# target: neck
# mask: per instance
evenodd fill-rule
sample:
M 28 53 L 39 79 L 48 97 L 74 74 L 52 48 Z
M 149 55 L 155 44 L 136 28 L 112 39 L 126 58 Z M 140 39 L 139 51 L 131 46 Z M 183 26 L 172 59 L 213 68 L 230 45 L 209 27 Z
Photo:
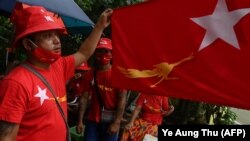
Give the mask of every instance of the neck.
M 48 69 L 50 66 L 50 64 L 44 63 L 39 61 L 34 58 L 28 58 L 28 62 L 29 62 L 36 67 L 40 68 L 41 69 Z

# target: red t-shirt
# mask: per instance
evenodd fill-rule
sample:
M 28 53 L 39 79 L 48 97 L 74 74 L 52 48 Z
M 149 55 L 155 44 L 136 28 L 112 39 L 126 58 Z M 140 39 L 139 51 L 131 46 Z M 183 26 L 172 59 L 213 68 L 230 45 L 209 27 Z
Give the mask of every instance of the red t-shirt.
M 142 106 L 142 111 L 140 116 L 141 118 L 154 124 L 160 125 L 161 124 L 163 119 L 162 112 L 163 111 L 167 111 L 169 107 L 167 106 L 169 106 L 168 102 L 168 98 L 166 97 L 154 95 L 144 94 L 142 92 L 136 102 L 136 105 L 138 105 Z
M 20 125 L 16 141 L 66 141 L 66 127 L 63 118 L 62 118 L 55 101 L 50 91 L 43 83 L 40 79 L 25 68 L 21 66 L 18 66 L 7 76 L 0 82 L 0 120 L 7 121 L 13 123 L 21 124 Z M 34 68 L 38 71 L 43 75 L 50 84 L 54 90 L 63 109 L 66 117 L 67 115 L 66 90 L 65 85 L 67 80 L 74 75 L 74 56 L 69 56 L 64 58 L 62 57 L 52 64 L 48 70 L 43 70 L 38 68 Z
M 78 78 L 80 79 L 73 80 L 69 85 L 71 86 L 69 86 L 71 90 L 72 88 L 72 90 L 71 94 L 70 92 L 71 96 L 76 96 L 74 97 L 79 96 L 80 96 L 82 92 L 83 88 L 82 86 L 81 88 L 81 83 L 82 79 Z
M 112 88 L 111 85 L 111 76 L 112 72 L 110 68 L 109 70 L 103 71 L 97 71 L 96 78 L 99 89 L 99 93 L 105 108 L 105 109 L 110 110 L 116 110 L 118 103 L 118 94 L 120 94 L 120 90 Z M 88 115 L 88 119 L 92 121 L 99 122 L 100 120 L 100 108 L 98 99 L 96 94 L 96 90 L 93 87 L 93 71 L 90 71 L 87 75 L 91 76 L 91 83 L 89 86 L 89 90 L 92 91 L 91 100 L 91 104 L 90 109 Z
M 77 97 L 81 96 L 82 92 L 84 92 L 85 91 L 88 84 L 90 80 L 89 79 L 87 75 L 86 76 L 87 71 L 83 76 L 77 79 L 71 81 L 71 83 L 67 84 L 70 86 L 67 88 L 71 89 L 70 94 L 72 96 Z M 74 79 L 73 77 L 72 79 Z

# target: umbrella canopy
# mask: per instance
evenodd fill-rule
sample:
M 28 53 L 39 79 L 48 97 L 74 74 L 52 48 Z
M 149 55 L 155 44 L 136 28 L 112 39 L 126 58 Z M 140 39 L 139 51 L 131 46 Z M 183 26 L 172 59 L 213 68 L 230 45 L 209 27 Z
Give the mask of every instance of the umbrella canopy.
M 8 16 L 12 13 L 11 12 L 14 8 L 16 1 L 14 0 L 0 0 L 0 14 L 4 16 Z
M 94 25 L 94 24 L 90 19 L 78 5 L 72 0 L 0 0 L 0 14 L 5 16 L 9 16 L 14 8 L 16 3 L 17 2 L 26 3 L 24 4 L 33 5 L 42 6 L 46 8 L 48 10 L 52 12 L 56 13 L 60 15 L 67 29 L 70 34 L 78 34 L 76 33 L 84 34 L 88 34 L 92 29 Z

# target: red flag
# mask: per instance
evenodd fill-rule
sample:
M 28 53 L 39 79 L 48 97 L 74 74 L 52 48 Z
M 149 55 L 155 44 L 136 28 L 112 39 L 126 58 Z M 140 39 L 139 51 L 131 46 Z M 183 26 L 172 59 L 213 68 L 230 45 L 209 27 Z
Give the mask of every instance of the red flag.
M 124 88 L 154 94 L 206 102 L 221 105 L 250 109 L 250 29 L 250 0 L 188 0 L 152 0 L 147 2 L 114 10 L 111 21 L 112 27 L 113 57 L 113 75 L 112 80 L 113 86 L 120 88 Z

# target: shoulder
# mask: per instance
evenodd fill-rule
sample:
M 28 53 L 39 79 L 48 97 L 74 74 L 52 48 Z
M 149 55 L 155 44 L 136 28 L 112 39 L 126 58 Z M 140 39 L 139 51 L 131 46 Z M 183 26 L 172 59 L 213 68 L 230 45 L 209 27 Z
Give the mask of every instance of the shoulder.
M 138 104 L 136 105 L 143 105 L 141 104 L 145 103 L 146 98 L 146 94 L 142 93 L 140 93 L 136 103 Z
M 9 74 L 4 77 L 5 78 L 1 80 L 1 84 L 0 87 L 8 87 L 12 88 L 12 89 L 16 87 L 17 88 L 24 88 L 29 85 L 32 81 L 32 80 L 34 77 L 32 73 L 23 67 L 22 66 L 18 66 L 12 70 Z
M 143 93 L 139 93 L 139 98 L 141 99 L 145 99 L 149 96 L 147 94 Z
M 75 60 L 73 56 L 74 55 L 68 55 L 70 56 L 60 57 L 54 64 L 53 62 L 53 66 L 59 66 L 63 65 L 64 66 L 68 64 L 75 65 Z
M 19 65 L 20 66 L 15 67 L 12 71 L 9 71 L 11 72 L 7 75 L 6 76 L 3 80 L 12 80 L 19 81 L 23 81 L 27 80 L 27 77 L 31 75 L 30 71 L 29 71 L 25 68 Z

